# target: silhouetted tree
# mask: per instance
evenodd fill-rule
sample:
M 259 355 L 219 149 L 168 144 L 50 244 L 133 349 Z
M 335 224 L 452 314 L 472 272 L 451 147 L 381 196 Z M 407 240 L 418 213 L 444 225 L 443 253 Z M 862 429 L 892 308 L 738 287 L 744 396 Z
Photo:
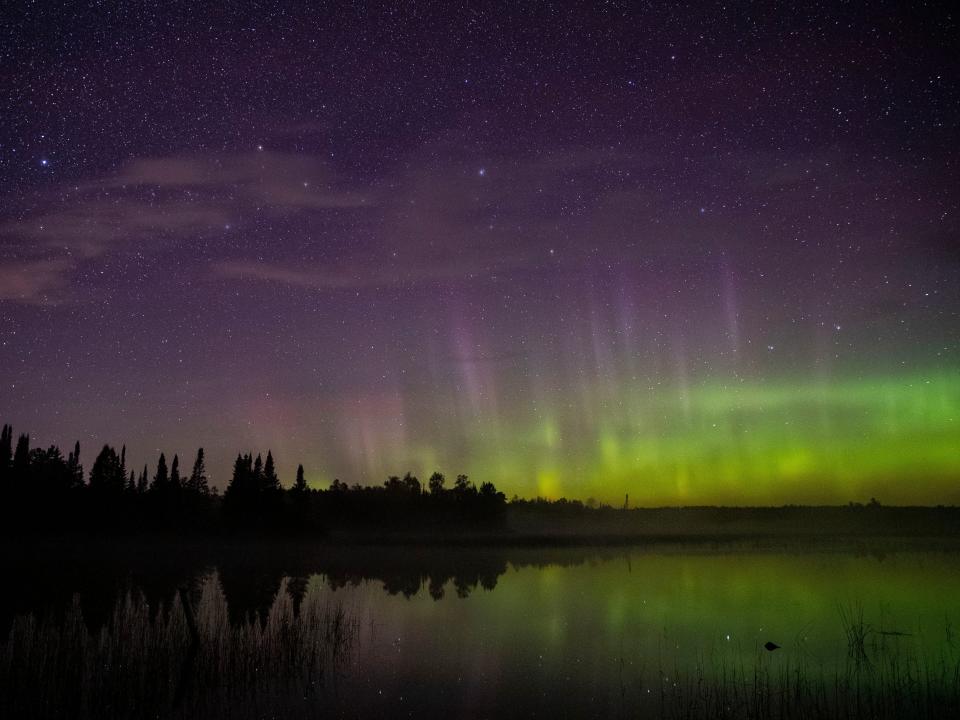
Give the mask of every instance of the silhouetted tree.
M 168 491 L 170 483 L 165 455 L 161 452 L 158 462 L 157 469 L 150 487 L 150 490 L 156 494 L 163 494 Z
M 170 485 L 173 492 L 178 492 L 181 488 L 181 480 L 179 470 L 179 462 L 178 455 L 175 453 L 170 469 Z
M 454 487 L 454 492 L 458 500 L 464 501 L 470 496 L 476 494 L 476 487 L 469 480 L 468 476 L 464 474 L 459 474 L 456 479 Z
M 235 462 L 233 476 L 224 494 L 223 511 L 230 524 L 239 529 L 256 529 L 268 526 L 281 526 L 284 496 L 276 472 L 272 453 L 268 452 L 266 465 L 259 454 L 253 461 L 250 455 L 238 456 Z
M 33 502 L 39 504 L 48 504 L 56 498 L 61 497 L 70 490 L 71 482 L 68 466 L 57 446 L 50 446 L 47 450 L 37 448 L 31 451 L 30 456 L 31 493 Z
M 266 461 L 263 467 L 261 486 L 264 491 L 273 491 L 282 489 L 275 469 L 274 460 L 271 451 L 268 450 Z
M 71 478 L 71 486 L 76 488 L 83 487 L 84 483 L 84 477 L 83 468 L 79 461 L 80 455 L 80 443 L 76 440 L 74 451 L 69 455 L 67 463 Z
M 29 434 L 20 434 L 13 457 L 12 466 L 12 475 L 14 482 L 21 483 L 27 482 L 30 470 L 30 461 Z
M 435 496 L 440 496 L 444 490 L 445 478 L 443 474 L 439 472 L 434 472 L 429 479 L 428 484 L 430 493 Z
M 208 485 L 203 447 L 199 449 L 189 478 L 181 478 L 178 455 L 174 454 L 169 470 L 164 453 L 160 453 L 152 480 L 148 481 L 148 466 L 139 473 L 127 472 L 125 444 L 119 452 L 105 444 L 93 463 L 85 485 L 78 441 L 65 460 L 58 447 L 30 449 L 29 435 L 21 434 L 14 449 L 12 427 L 6 424 L 0 430 L 0 496 L 13 511 L 0 521 L 0 528 L 65 527 L 63 520 L 83 518 L 83 526 L 101 528 L 137 527 L 170 528 L 209 527 L 217 508 L 235 529 L 272 530 L 366 526 L 375 528 L 394 527 L 453 526 L 492 519 L 505 507 L 505 497 L 488 481 L 478 488 L 464 475 L 458 475 L 451 491 L 446 491 L 444 475 L 434 471 L 425 487 L 412 472 L 390 476 L 381 487 L 350 486 L 336 478 L 327 492 L 309 489 L 302 464 L 297 466 L 296 478 L 289 491 L 283 491 L 272 450 L 265 455 L 238 454 L 231 479 L 222 500 Z
M 303 531 L 309 526 L 310 522 L 311 493 L 308 487 L 305 479 L 303 465 L 298 465 L 295 481 L 289 493 L 292 501 L 292 515 L 290 519 L 290 523 L 293 528 L 299 531 Z
M 115 450 L 108 445 L 104 445 L 94 462 L 90 472 L 89 485 L 92 492 L 118 495 L 124 490 L 126 479 L 121 471 L 120 459 Z
M 493 483 L 489 482 L 485 482 L 481 484 L 479 490 L 479 494 L 481 498 L 489 499 L 496 498 L 498 494 L 497 490 Z
M 292 490 L 297 493 L 301 494 L 305 494 L 308 490 L 304 475 L 303 464 L 298 465 L 295 482 Z
M 409 472 L 407 472 L 402 480 L 402 484 L 404 491 L 412 495 L 417 496 L 421 495 L 421 484 L 418 478 L 414 476 Z
M 205 496 L 209 494 L 209 489 L 205 466 L 204 451 L 202 447 L 198 449 L 195 462 L 187 485 L 189 490 L 193 493 Z
M 5 487 L 7 481 L 9 480 L 12 467 L 13 452 L 12 439 L 12 426 L 4 423 L 0 437 L 0 487 Z
M 254 489 L 258 489 L 262 487 L 263 467 L 263 461 L 259 452 L 253 464 L 252 474 L 253 486 Z

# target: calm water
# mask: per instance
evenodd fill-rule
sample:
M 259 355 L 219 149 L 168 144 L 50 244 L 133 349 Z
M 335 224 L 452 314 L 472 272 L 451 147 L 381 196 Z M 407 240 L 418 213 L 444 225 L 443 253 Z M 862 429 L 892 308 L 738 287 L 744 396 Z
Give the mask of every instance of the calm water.
M 202 550 L 151 548 L 48 551 L 26 560 L 9 553 L 7 596 L 2 609 L 4 703 L 18 715 L 113 717 L 219 715 L 238 717 L 342 716 L 563 717 L 629 717 L 644 714 L 682 714 L 665 695 L 677 685 L 718 683 L 737 672 L 833 677 L 855 665 L 881 669 L 895 657 L 907 658 L 911 668 L 952 672 L 960 657 L 960 554 L 951 551 L 899 548 L 886 544 L 882 551 L 831 547 L 671 547 L 558 550 L 463 549 L 444 552 L 399 548 L 331 549 L 287 546 Z M 863 618 L 865 658 L 851 651 L 841 613 Z M 185 587 L 201 634 L 199 650 L 191 649 L 178 588 Z M 783 647 L 771 653 L 761 647 L 769 640 Z

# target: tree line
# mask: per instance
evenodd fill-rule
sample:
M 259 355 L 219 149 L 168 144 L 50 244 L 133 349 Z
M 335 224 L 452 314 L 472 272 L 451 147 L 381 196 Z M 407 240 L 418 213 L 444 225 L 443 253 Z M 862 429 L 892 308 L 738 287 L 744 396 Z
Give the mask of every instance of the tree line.
M 222 495 L 209 484 L 203 447 L 198 449 L 189 474 L 182 471 L 178 454 L 170 460 L 161 452 L 152 473 L 147 464 L 139 471 L 128 467 L 126 449 L 104 445 L 85 474 L 79 442 L 65 456 L 58 446 L 31 448 L 29 434 L 20 434 L 14 444 L 13 427 L 4 425 L 0 434 L 0 498 L 4 498 L 0 520 L 5 530 L 19 533 L 86 530 L 96 532 L 115 529 L 226 532 L 318 533 L 352 531 L 372 532 L 408 528 L 459 528 L 496 523 L 503 518 L 507 498 L 489 481 L 476 486 L 466 475 L 458 475 L 448 488 L 446 476 L 436 471 L 424 485 L 415 475 L 391 476 L 380 486 L 348 485 L 336 478 L 327 490 L 310 489 L 305 479 L 303 466 L 299 464 L 294 482 L 286 489 L 279 479 L 273 454 L 238 454 L 230 481 Z

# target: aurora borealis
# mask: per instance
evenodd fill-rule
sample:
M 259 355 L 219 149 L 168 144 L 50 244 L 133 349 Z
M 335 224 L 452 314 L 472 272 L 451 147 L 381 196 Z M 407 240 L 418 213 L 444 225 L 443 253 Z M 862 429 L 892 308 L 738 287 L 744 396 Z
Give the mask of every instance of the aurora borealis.
M 337 3 L 309 10 L 275 0 L 216 7 L 5 8 L 0 50 L 0 419 L 30 433 L 34 446 L 81 442 L 88 465 L 101 443 L 126 444 L 132 467 L 205 446 L 212 481 L 222 488 L 237 451 L 273 449 L 285 486 L 301 461 L 311 484 L 374 483 L 407 470 L 492 481 L 508 495 L 564 497 L 637 505 L 831 503 L 960 503 L 960 124 L 955 17 L 935 8 L 801 4 L 783 9 L 748 3 L 634 7 L 634 3 L 556 4 Z

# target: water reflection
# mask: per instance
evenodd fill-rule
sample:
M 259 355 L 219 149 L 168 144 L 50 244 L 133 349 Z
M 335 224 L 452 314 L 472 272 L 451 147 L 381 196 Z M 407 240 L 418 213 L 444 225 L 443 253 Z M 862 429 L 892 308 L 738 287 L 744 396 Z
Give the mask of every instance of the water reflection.
M 142 597 L 152 621 L 160 608 L 171 604 L 180 587 L 190 588 L 195 596 L 203 579 L 216 569 L 233 626 L 253 619 L 263 625 L 285 577 L 294 615 L 299 614 L 311 576 L 321 576 L 325 585 L 334 590 L 369 582 L 379 583 L 385 593 L 410 598 L 425 590 L 434 600 L 441 600 L 449 591 L 464 599 L 478 587 L 491 591 L 509 566 L 506 549 L 462 549 L 448 551 L 419 548 L 354 547 L 317 549 L 302 545 L 259 544 L 227 545 L 204 549 L 182 544 L 121 547 L 92 543 L 88 545 L 54 546 L 27 549 L 7 548 L 2 561 L 10 585 L 19 591 L 0 593 L 0 636 L 8 635 L 15 615 L 30 614 L 63 616 L 76 597 L 88 631 L 95 632 L 103 627 L 126 592 Z M 565 562 L 582 562 L 581 556 Z
M 742 694 L 813 693 L 826 682 L 880 682 L 871 716 L 894 716 L 900 696 L 956 707 L 960 645 L 954 641 L 955 598 L 960 596 L 960 560 L 953 550 L 885 544 L 859 547 L 659 546 L 644 548 L 497 548 L 335 547 L 276 543 L 199 546 L 183 543 L 123 546 L 94 544 L 7 549 L 3 562 L 8 591 L 0 594 L 3 687 L 11 688 L 0 701 L 0 713 L 7 717 L 314 716 L 320 711 L 353 717 L 380 717 L 401 707 L 405 713 L 470 717 L 554 714 L 570 716 L 656 715 L 678 706 L 683 716 L 698 717 Z M 863 612 L 864 656 L 877 669 L 902 668 L 886 679 L 852 670 L 839 608 Z M 924 697 L 910 696 L 920 669 L 943 673 L 943 682 L 927 683 Z M 182 603 L 194 609 L 201 642 L 193 649 Z M 711 688 L 692 708 L 689 687 Z M 769 640 L 781 647 L 772 654 L 762 648 Z

